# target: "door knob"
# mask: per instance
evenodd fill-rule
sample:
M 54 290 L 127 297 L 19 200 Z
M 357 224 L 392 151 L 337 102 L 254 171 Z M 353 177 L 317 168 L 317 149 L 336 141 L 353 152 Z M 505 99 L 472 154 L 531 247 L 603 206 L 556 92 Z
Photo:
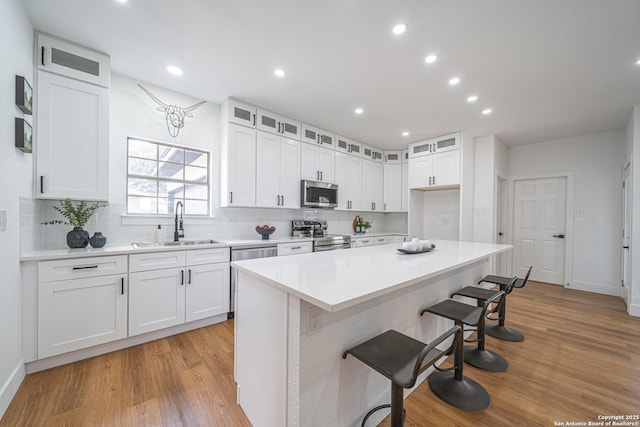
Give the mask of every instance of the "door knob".
M 558 235 L 553 235 L 553 237 L 560 238 L 562 239 L 566 236 L 563 234 L 556 234 Z

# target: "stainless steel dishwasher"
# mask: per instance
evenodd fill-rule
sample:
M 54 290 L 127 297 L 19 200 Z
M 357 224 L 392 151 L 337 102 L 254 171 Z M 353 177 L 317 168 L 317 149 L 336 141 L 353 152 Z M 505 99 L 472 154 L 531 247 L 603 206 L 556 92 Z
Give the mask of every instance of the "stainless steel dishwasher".
M 271 246 L 241 247 L 231 248 L 231 261 L 235 261 L 271 257 L 277 256 L 277 245 Z M 235 304 L 236 272 L 234 268 L 231 268 L 230 295 L 230 312 L 227 314 L 229 319 L 234 318 Z

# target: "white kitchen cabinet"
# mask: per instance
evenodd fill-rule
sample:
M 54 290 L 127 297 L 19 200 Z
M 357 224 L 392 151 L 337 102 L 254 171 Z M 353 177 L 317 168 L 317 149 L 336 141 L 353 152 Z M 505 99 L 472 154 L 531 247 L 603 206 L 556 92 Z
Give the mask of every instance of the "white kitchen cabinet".
M 340 152 L 336 152 L 335 157 L 335 182 L 338 186 L 338 205 L 337 210 L 352 210 L 359 211 L 362 207 L 362 159 Z
M 284 256 L 298 254 L 309 253 L 313 252 L 313 242 L 309 241 L 306 242 L 282 243 L 277 245 L 277 256 Z
M 43 70 L 53 73 L 69 77 L 107 88 L 110 87 L 110 60 L 109 56 L 103 53 L 40 33 L 37 33 L 37 50 L 36 54 L 38 70 Z
M 401 151 L 384 151 L 384 162 L 385 164 L 402 163 L 402 156 L 403 152 Z
M 401 212 L 408 212 L 409 196 L 408 173 L 408 150 L 402 150 L 402 160 L 401 164 L 402 168 L 401 177 L 402 184 L 401 185 Z
M 373 237 L 357 237 L 353 240 L 355 240 L 355 244 L 354 246 L 355 248 L 371 246 L 375 245 L 375 241 Z
M 36 157 L 36 197 L 43 199 L 62 199 L 69 198 L 77 200 L 107 201 L 109 194 L 109 90 L 103 87 L 40 70 L 37 74 L 36 131 L 37 141 L 35 145 Z
M 221 123 L 233 123 L 245 126 L 252 127 L 256 127 L 256 117 L 257 109 L 256 107 L 236 100 L 232 98 L 228 98 L 223 104 L 221 108 Z
M 300 140 L 301 132 L 301 123 L 280 115 L 268 111 L 257 107 L 257 121 L 256 125 L 257 129 L 287 137 L 296 140 Z
M 300 142 L 262 131 L 258 131 L 257 136 L 256 189 L 256 205 L 260 207 L 271 207 L 296 209 L 300 207 Z
M 379 163 L 369 160 L 362 160 L 362 175 L 361 179 L 362 183 L 362 202 L 361 209 L 365 211 L 384 211 L 383 192 L 383 165 Z
M 384 190 L 383 194 L 384 198 L 384 212 L 402 212 L 402 196 L 404 189 L 402 179 L 402 163 L 386 163 L 383 165 L 384 171 Z
M 128 288 L 126 255 L 51 261 L 43 261 L 38 264 L 38 359 L 44 358 L 105 343 L 127 337 L 127 298 Z
M 335 135 L 331 133 L 315 127 L 306 124 L 302 124 L 301 135 L 301 141 L 312 144 L 317 144 L 325 147 L 326 148 L 334 149 L 335 143 Z
M 363 144 L 352 140 L 348 138 L 336 135 L 336 142 L 335 147 L 336 151 L 339 151 L 345 153 L 351 154 L 355 156 L 361 157 L 362 155 Z
M 320 181 L 334 183 L 335 177 L 334 171 L 335 151 L 319 146 L 305 144 L 301 144 L 301 179 L 305 180 Z
M 437 153 L 460 149 L 461 143 L 461 133 L 455 133 L 418 142 L 410 145 L 409 150 L 409 157 L 412 158 Z
M 363 158 L 381 163 L 383 162 L 383 151 L 371 146 L 364 145 L 363 148 Z
M 408 166 L 408 183 L 410 189 L 433 189 L 452 188 L 460 185 L 460 150 L 452 150 L 441 153 L 410 158 Z
M 220 203 L 222 207 L 254 207 L 256 203 L 256 130 L 228 122 L 221 130 L 221 155 L 220 194 L 221 198 Z
M 132 336 L 165 328 L 229 312 L 229 248 L 215 248 L 213 249 L 199 249 L 188 251 L 176 251 L 135 254 L 130 256 L 131 264 L 129 306 L 129 335 Z

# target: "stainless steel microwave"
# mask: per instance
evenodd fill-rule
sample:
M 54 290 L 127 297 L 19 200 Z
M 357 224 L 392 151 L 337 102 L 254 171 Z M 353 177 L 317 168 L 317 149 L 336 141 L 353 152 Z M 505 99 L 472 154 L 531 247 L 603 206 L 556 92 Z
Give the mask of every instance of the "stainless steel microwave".
M 301 206 L 304 207 L 330 208 L 334 208 L 338 206 L 338 185 L 326 182 L 302 180 L 301 183 Z

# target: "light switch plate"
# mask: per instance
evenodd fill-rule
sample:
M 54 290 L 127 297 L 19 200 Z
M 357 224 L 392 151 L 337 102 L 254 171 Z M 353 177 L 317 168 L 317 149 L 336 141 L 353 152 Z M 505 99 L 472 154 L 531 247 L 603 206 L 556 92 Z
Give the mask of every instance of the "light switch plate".
M 7 211 L 5 210 L 0 210 L 0 232 L 8 230 L 7 229 Z

